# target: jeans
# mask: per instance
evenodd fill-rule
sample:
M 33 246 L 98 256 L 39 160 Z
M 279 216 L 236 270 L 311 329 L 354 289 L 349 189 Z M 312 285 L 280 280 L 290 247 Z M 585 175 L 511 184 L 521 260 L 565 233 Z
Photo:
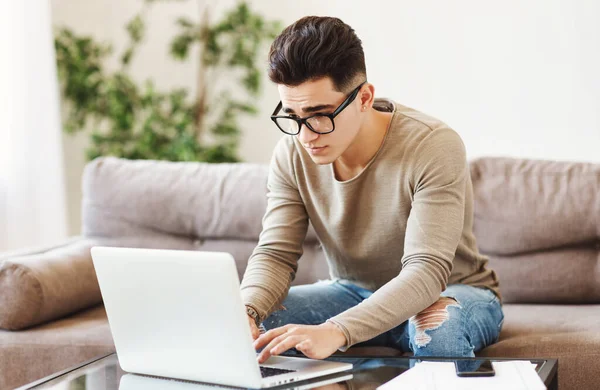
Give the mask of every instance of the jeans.
M 456 284 L 448 286 L 441 296 L 453 299 L 444 299 L 448 303 L 443 314 L 444 321 L 431 327 L 431 322 L 419 321 L 419 315 L 413 317 L 394 328 L 355 346 L 381 346 L 392 347 L 404 352 L 412 352 L 414 356 L 429 357 L 474 357 L 475 353 L 497 341 L 502 327 L 504 316 L 500 301 L 491 290 L 465 285 Z M 292 287 L 283 303 L 284 308 L 273 313 L 262 323 L 267 330 L 289 324 L 319 325 L 330 318 L 356 305 L 374 293 L 372 291 L 359 287 L 345 280 L 321 281 L 314 284 Z

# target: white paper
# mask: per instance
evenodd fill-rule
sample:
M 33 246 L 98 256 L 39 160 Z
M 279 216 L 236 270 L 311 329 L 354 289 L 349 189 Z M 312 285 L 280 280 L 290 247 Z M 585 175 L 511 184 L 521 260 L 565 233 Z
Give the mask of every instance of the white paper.
M 417 363 L 414 367 L 404 372 L 390 381 L 378 387 L 377 390 L 386 390 L 403 389 L 420 390 L 435 389 L 435 385 L 433 381 L 433 376 L 432 372 L 424 367 L 422 363 Z
M 492 377 L 457 377 L 453 362 L 423 362 L 419 364 L 379 387 L 378 390 L 413 389 L 422 390 L 479 390 L 483 389 L 490 390 L 502 389 L 521 390 L 542 390 L 547 389 L 535 370 L 535 364 L 528 361 L 502 361 L 493 363 L 496 374 Z

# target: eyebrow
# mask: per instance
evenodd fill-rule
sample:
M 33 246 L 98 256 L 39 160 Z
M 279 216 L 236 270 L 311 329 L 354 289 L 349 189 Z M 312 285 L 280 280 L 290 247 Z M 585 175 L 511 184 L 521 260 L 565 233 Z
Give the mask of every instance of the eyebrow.
M 305 107 L 301 110 L 304 112 L 308 113 L 312 113 L 320 111 L 327 109 L 333 109 L 336 107 L 335 106 L 331 104 L 327 104 L 325 105 L 320 105 Z M 295 113 L 294 110 L 288 107 L 283 107 L 282 110 L 284 113 L 291 114 Z

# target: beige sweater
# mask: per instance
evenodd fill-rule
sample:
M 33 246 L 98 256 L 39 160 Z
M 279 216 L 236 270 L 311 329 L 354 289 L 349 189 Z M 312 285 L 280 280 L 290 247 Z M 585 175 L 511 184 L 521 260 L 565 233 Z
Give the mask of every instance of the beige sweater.
M 345 182 L 336 181 L 332 165 L 316 165 L 295 137 L 285 137 L 277 145 L 272 159 L 268 183 L 268 205 L 259 242 L 250 259 L 242 284 L 242 294 L 245 304 L 255 307 L 262 320 L 280 306 L 295 275 L 310 219 L 325 252 L 332 278 L 348 280 L 375 293 L 358 305 L 330 319 L 344 331 L 349 346 L 372 338 L 395 327 L 435 302 L 448 284 L 460 283 L 490 288 L 498 295 L 498 283 L 495 273 L 487 267 L 487 259 L 478 252 L 472 229 L 473 217 L 473 193 L 464 146 L 458 134 L 439 120 L 385 99 L 377 99 L 374 108 L 383 111 L 393 111 L 393 117 L 380 149 L 359 175 Z

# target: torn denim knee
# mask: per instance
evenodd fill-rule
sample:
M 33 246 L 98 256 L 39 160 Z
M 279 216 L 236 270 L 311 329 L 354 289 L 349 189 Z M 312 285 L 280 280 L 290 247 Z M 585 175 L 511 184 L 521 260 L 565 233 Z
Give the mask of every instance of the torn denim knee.
M 441 297 L 440 299 L 430 306 L 416 315 L 410 318 L 409 320 L 415 327 L 416 334 L 414 339 L 415 347 L 422 348 L 428 345 L 431 340 L 431 336 L 426 332 L 435 330 L 442 326 L 450 317 L 448 307 L 453 307 L 462 308 L 458 301 L 454 298 L 450 297 Z

